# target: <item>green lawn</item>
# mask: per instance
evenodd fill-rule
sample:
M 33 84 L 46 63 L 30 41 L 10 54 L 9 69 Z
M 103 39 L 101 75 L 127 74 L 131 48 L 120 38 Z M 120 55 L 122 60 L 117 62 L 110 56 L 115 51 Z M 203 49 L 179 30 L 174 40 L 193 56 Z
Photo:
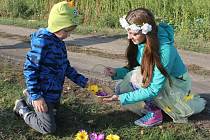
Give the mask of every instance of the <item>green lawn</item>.
M 67 80 L 65 84 L 64 93 L 62 99 L 61 106 L 58 113 L 58 121 L 57 132 L 53 135 L 42 135 L 36 132 L 27 126 L 23 121 L 19 119 L 13 114 L 12 110 L 16 99 L 22 96 L 22 91 L 24 87 L 23 77 L 21 68 L 22 64 L 17 65 L 17 64 L 7 60 L 1 58 L 0 65 L 1 69 L 0 70 L 0 139 L 10 139 L 19 140 L 38 139 L 47 140 L 64 139 L 73 140 L 75 135 L 79 130 L 84 129 L 89 132 L 102 132 L 106 134 L 116 134 L 120 136 L 122 140 L 182 140 L 193 139 L 202 140 L 206 136 L 205 131 L 197 127 L 193 123 L 185 124 L 174 124 L 170 121 L 164 121 L 163 125 L 152 128 L 142 128 L 134 125 L 134 121 L 139 118 L 137 115 L 130 112 L 125 111 L 121 110 L 117 104 L 109 105 L 104 105 L 97 102 L 90 97 L 85 89 L 78 89 L 77 87 Z

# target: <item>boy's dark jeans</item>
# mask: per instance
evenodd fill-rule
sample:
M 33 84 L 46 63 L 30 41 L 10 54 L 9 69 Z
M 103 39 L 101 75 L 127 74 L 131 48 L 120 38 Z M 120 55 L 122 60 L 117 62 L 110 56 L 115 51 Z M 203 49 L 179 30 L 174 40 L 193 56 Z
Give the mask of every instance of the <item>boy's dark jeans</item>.
M 24 121 L 31 127 L 37 131 L 43 134 L 54 133 L 56 131 L 56 127 L 55 116 L 56 118 L 55 112 L 58 105 L 59 104 L 51 103 L 47 103 L 48 108 L 48 112 L 40 112 L 34 111 L 30 112 L 26 115 L 24 115 Z

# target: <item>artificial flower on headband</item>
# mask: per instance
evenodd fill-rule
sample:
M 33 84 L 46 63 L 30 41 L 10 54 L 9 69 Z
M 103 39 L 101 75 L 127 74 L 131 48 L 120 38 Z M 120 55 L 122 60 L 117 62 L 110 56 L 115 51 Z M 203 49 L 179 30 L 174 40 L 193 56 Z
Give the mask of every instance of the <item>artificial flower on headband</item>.
M 146 23 L 144 23 L 142 27 L 141 25 L 142 34 L 146 34 L 151 31 L 152 31 L 152 26 L 150 24 Z
M 126 29 L 127 31 L 129 26 L 129 25 L 125 18 L 127 17 L 125 16 L 123 16 L 123 17 L 119 19 L 119 21 L 122 27 Z
M 145 22 L 142 26 L 134 24 L 129 25 L 129 24 L 126 20 L 126 16 L 123 16 L 123 17 L 119 19 L 119 21 L 122 27 L 126 29 L 127 31 L 129 29 L 137 33 L 140 31 L 142 31 L 142 34 L 146 34 L 151 31 L 152 31 L 152 26 L 150 24 L 146 23 Z

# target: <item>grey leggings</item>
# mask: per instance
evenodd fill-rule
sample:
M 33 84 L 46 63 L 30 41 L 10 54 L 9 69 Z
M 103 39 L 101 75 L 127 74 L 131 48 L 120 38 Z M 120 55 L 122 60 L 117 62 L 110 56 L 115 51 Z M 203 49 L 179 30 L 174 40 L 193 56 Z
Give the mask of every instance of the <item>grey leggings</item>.
M 27 124 L 34 129 L 39 132 L 43 134 L 54 133 L 56 130 L 56 124 L 55 119 L 56 115 L 55 112 L 56 114 L 56 109 L 58 105 L 58 104 L 51 103 L 47 103 L 48 108 L 48 112 L 44 112 L 44 113 L 42 112 L 32 111 L 28 113 L 25 115 L 24 116 L 24 120 L 26 123 Z

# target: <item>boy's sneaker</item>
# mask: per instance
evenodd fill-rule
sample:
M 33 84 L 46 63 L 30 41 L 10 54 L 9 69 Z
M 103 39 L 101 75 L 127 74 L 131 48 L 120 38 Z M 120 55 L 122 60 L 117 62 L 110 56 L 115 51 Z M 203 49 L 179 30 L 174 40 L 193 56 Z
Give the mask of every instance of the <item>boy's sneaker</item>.
M 143 127 L 150 127 L 161 124 L 163 119 L 162 113 L 160 109 L 156 109 L 158 110 L 146 112 L 148 113 L 143 117 L 139 119 L 134 122 L 135 124 Z
M 21 98 L 15 101 L 15 108 L 14 106 L 13 111 L 15 114 L 16 115 L 19 117 L 22 117 L 23 119 L 24 114 L 29 113 L 27 112 L 31 112 L 30 111 L 24 99 L 22 98 Z

